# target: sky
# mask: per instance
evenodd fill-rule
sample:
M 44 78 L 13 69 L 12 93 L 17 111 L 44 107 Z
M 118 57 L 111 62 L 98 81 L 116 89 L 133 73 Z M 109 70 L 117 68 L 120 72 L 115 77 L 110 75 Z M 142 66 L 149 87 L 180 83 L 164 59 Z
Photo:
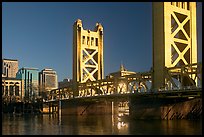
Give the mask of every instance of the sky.
M 19 63 L 19 68 L 25 67 L 38 68 L 40 72 L 43 68 L 53 68 L 57 73 L 59 82 L 66 78 L 72 79 L 72 65 L 73 24 L 77 19 L 81 19 L 83 28 L 93 30 L 97 22 L 102 24 L 104 32 L 104 76 L 106 76 L 110 73 L 118 71 L 121 63 L 122 63 L 127 70 L 137 72 L 142 72 L 149 71 L 153 65 L 152 64 L 152 2 L 2 2 L 2 58 L 11 59 L 17 59 Z M 197 2 L 197 29 L 198 51 L 198 62 L 202 62 L 202 2 Z

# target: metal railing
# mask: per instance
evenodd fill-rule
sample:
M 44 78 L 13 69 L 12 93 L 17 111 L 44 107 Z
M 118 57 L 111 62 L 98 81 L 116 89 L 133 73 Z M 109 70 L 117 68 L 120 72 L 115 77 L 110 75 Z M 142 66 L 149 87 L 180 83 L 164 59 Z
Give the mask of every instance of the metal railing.
M 152 89 L 152 77 L 152 72 L 148 72 L 138 73 L 121 77 L 109 78 L 109 77 L 105 79 L 87 82 L 85 83 L 77 83 L 76 85 L 72 84 L 68 87 L 57 89 L 50 91 L 49 92 L 46 99 L 44 99 L 44 102 L 46 102 L 58 100 L 63 100 L 77 98 L 83 98 L 101 96 L 105 96 L 123 94 L 148 94 L 166 92 L 174 92 L 178 91 L 179 92 L 183 91 L 198 90 L 202 89 L 202 86 L 197 83 L 202 83 L 202 65 L 201 63 L 197 63 L 195 64 L 185 65 L 181 67 L 164 68 L 166 69 L 166 78 L 165 76 L 166 81 L 165 86 L 157 89 Z M 184 78 L 184 77 L 188 80 L 188 84 L 185 83 Z

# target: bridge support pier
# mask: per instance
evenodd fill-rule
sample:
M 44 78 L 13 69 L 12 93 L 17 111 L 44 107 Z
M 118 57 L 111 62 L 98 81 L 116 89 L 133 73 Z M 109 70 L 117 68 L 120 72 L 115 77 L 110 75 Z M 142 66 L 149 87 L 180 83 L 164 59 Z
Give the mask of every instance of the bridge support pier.
M 198 119 L 202 117 L 202 98 L 196 98 L 192 99 L 184 98 L 176 98 L 178 99 L 172 98 L 157 98 L 143 97 L 142 99 L 138 98 L 131 98 L 130 101 L 130 111 L 129 109 L 130 118 L 135 119 L 164 119 L 168 120 L 175 119 Z
M 124 104 L 120 102 L 122 101 L 116 100 L 112 100 L 105 99 L 101 100 L 78 100 L 66 101 L 62 101 L 61 106 L 61 115 L 119 115 L 117 114 L 121 113 L 121 104 Z
M 71 101 L 66 101 L 68 102 L 62 101 L 61 107 L 62 105 L 61 110 L 61 114 L 64 115 L 94 115 L 107 114 L 111 114 L 112 109 L 111 106 L 112 108 L 111 102 L 103 101 L 98 102 L 92 101 L 78 101 L 75 100 Z
M 170 98 L 157 96 L 151 95 L 153 96 L 132 96 L 128 98 L 124 99 L 117 99 L 119 98 L 111 99 L 89 99 L 85 98 L 62 101 L 61 106 L 61 115 L 73 115 L 77 116 L 77 115 L 81 116 L 86 115 L 110 115 L 123 118 L 138 119 L 164 119 L 168 120 L 175 119 L 198 119 L 202 118 L 202 98 L 200 97 L 188 98 L 190 97 L 168 97 Z

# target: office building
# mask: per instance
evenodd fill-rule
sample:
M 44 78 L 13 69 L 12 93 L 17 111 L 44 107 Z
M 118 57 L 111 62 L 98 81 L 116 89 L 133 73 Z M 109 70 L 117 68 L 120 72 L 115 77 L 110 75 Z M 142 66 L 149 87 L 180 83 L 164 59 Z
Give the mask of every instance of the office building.
M 38 76 L 39 70 L 36 68 L 32 68 L 24 67 L 20 69 L 19 70 L 17 73 L 16 78 L 18 79 L 22 79 L 24 84 L 24 92 L 26 99 L 33 99 L 39 95 L 38 90 L 38 80 L 39 80 Z
M 21 87 L 24 87 L 24 83 L 23 82 L 21 79 L 12 78 L 2 77 L 2 100 L 3 102 L 22 101 L 22 100 L 24 97 L 24 89 Z
M 18 70 L 18 60 L 8 59 L 2 59 L 2 77 L 4 77 L 15 78 L 16 76 L 16 74 Z
M 46 68 L 44 69 L 40 72 L 39 73 L 39 82 L 40 92 L 41 92 L 40 94 L 43 92 L 49 91 L 55 89 L 59 88 L 58 87 L 58 82 L 57 75 L 56 71 L 50 68 Z

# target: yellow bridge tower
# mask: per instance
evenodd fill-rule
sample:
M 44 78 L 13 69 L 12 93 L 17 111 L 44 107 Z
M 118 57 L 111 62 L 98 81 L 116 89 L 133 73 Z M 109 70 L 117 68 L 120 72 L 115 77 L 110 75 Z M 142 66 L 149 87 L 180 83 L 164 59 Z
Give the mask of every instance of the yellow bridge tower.
M 96 25 L 93 31 L 89 30 L 84 30 L 82 26 L 82 21 L 79 19 L 74 23 L 73 28 L 73 81 L 83 83 L 88 81 L 92 81 L 99 80 L 104 78 L 104 74 L 103 55 L 103 28 L 101 24 L 100 23 L 96 23 Z
M 157 89 L 165 86 L 165 68 L 174 67 L 179 67 L 183 65 L 194 64 L 192 63 L 197 63 L 197 43 L 196 10 L 196 2 L 153 2 L 153 59 L 153 74 L 152 83 L 153 89 Z

